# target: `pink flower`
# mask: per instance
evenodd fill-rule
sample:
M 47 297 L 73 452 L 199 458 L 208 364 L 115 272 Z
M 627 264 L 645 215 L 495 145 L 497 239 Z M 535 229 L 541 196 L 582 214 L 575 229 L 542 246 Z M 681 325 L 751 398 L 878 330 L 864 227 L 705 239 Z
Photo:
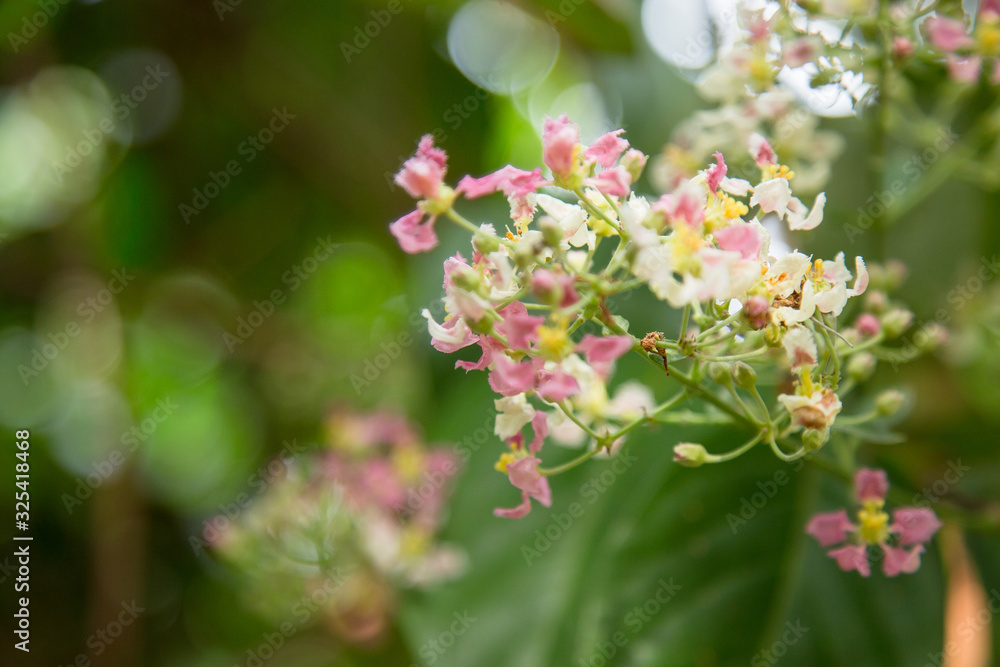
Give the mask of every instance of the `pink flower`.
M 859 501 L 864 502 L 870 500 L 884 500 L 888 489 L 888 483 L 886 473 L 882 470 L 877 470 L 866 468 L 862 468 L 855 474 L 855 494 Z
M 870 569 L 866 545 L 846 545 L 838 549 L 832 550 L 827 555 L 836 559 L 840 568 L 846 572 L 854 570 L 858 571 L 864 578 L 870 576 Z
M 892 46 L 892 54 L 894 58 L 902 59 L 911 57 L 914 53 L 915 49 L 912 41 L 905 37 L 899 36 L 894 39 Z
M 587 184 L 605 194 L 611 196 L 625 198 L 630 193 L 631 175 L 624 167 L 619 166 L 611 169 L 605 169 L 595 176 L 587 180 Z
M 542 411 L 537 411 L 532 419 L 531 424 L 534 432 L 533 439 L 529 446 L 529 451 L 533 454 L 537 454 L 543 446 L 545 438 L 548 436 L 549 429 L 548 425 L 547 414 Z
M 857 529 L 847 517 L 846 510 L 842 509 L 835 512 L 817 514 L 809 522 L 805 532 L 813 537 L 824 547 L 839 543 L 844 541 L 848 532 Z
M 557 274 L 547 269 L 536 269 L 531 275 L 531 281 L 533 292 L 540 300 L 559 305 L 562 309 L 572 305 L 579 300 L 579 296 L 574 287 L 575 281 L 574 276 L 566 274 Z
M 587 361 L 602 378 L 606 379 L 610 373 L 613 363 L 631 349 L 633 342 L 631 336 L 610 336 L 602 337 L 586 334 L 577 346 L 577 351 L 584 353 Z
M 538 394 L 547 401 L 554 402 L 560 402 L 579 392 L 580 388 L 578 382 L 573 376 L 561 371 L 547 371 L 543 370 L 538 373 L 539 378 L 537 390 Z
M 717 163 L 706 170 L 706 184 L 710 192 L 716 193 L 722 180 L 727 174 L 728 168 L 724 160 L 724 156 L 719 152 L 715 152 L 714 157 Z
M 493 363 L 493 359 L 497 353 L 502 353 L 505 348 L 500 342 L 493 338 L 488 336 L 478 336 L 477 344 L 479 345 L 482 351 L 481 358 L 476 362 L 458 360 L 455 365 L 456 369 L 460 368 L 467 371 L 474 370 L 483 370 Z
M 494 369 L 489 373 L 488 382 L 494 391 L 504 396 L 512 396 L 530 391 L 535 387 L 535 368 L 531 362 L 515 362 L 511 360 L 504 354 L 497 354 L 494 360 Z
M 921 507 L 902 507 L 893 512 L 893 530 L 900 535 L 899 543 L 903 546 L 928 542 L 942 525 L 932 510 Z
M 971 49 L 976 43 L 968 33 L 965 24 L 961 21 L 954 19 L 936 15 L 926 21 L 928 36 L 932 44 L 943 51 L 952 52 L 962 49 Z
M 619 137 L 625 130 L 619 129 L 601 136 L 593 142 L 589 148 L 584 152 L 584 158 L 590 161 L 594 161 L 603 168 L 607 169 L 613 166 L 624 151 L 629 148 L 629 142 Z
M 436 219 L 432 217 L 426 224 L 420 224 L 426 215 L 418 209 L 390 224 L 389 228 L 391 233 L 397 240 L 404 252 L 411 254 L 426 252 L 438 246 L 438 239 L 434 230 L 434 223 Z
M 522 501 L 520 505 L 511 509 L 498 508 L 494 510 L 494 515 L 503 518 L 521 518 L 529 513 L 531 508 L 531 497 L 546 507 L 551 506 L 551 490 L 547 478 L 538 472 L 538 465 L 542 462 L 537 458 L 528 456 L 517 460 L 507 465 L 507 473 L 510 481 L 514 486 L 522 491 Z
M 770 321 L 769 315 L 770 303 L 768 299 L 761 295 L 754 295 L 749 297 L 744 305 L 743 310 L 744 315 L 752 327 L 757 330 L 765 328 Z
M 572 175 L 574 165 L 576 148 L 580 142 L 579 131 L 577 126 L 569 120 L 567 115 L 563 114 L 557 119 L 546 117 L 543 127 L 543 161 L 550 168 L 557 179 L 566 180 Z
M 739 252 L 743 259 L 756 259 L 759 255 L 762 248 L 762 240 L 760 234 L 754 226 L 744 223 L 736 223 L 717 231 L 713 235 L 719 247 L 724 250 Z
M 863 576 L 869 576 L 868 548 L 878 546 L 883 552 L 883 573 L 889 577 L 915 572 L 920 567 L 920 556 L 925 550 L 923 545 L 930 540 L 942 525 L 932 510 L 918 507 L 904 507 L 894 510 L 892 524 L 882 506 L 889 487 L 885 471 L 861 468 L 855 476 L 855 493 L 862 506 L 857 514 L 858 524 L 850 523 L 845 510 L 815 515 L 807 525 L 806 532 L 811 535 L 824 547 L 847 541 L 848 543 L 827 552 L 844 571 L 856 570 Z
M 416 155 L 405 162 L 402 168 L 395 176 L 395 182 L 402 187 L 413 197 L 417 199 L 433 199 L 437 197 L 445 174 L 447 157 L 444 151 L 434 146 L 432 134 L 421 137 Z

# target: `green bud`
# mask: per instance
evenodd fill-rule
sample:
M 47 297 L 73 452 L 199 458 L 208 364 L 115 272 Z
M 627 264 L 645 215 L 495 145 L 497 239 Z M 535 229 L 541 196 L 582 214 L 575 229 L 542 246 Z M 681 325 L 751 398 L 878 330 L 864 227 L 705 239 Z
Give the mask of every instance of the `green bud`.
M 913 313 L 907 310 L 898 308 L 894 308 L 882 316 L 881 322 L 883 331 L 887 339 L 897 338 L 910 327 L 914 317 Z
M 887 390 L 878 396 L 876 400 L 876 411 L 881 416 L 890 416 L 896 413 L 902 407 L 905 400 L 903 393 L 897 390 Z
M 477 250 L 482 254 L 486 255 L 498 251 L 501 243 L 497 237 L 483 233 L 477 233 L 474 238 L 474 244 Z
M 633 183 L 639 180 L 643 172 L 649 157 L 637 150 L 631 149 L 626 152 L 622 158 L 620 163 L 630 175 Z
M 862 352 L 853 355 L 847 363 L 846 370 L 847 376 L 859 383 L 867 380 L 873 375 L 877 365 L 877 360 L 873 354 L 866 352 Z
M 741 361 L 737 361 L 732 366 L 731 373 L 736 385 L 743 389 L 750 390 L 756 385 L 757 379 L 757 375 L 753 368 L 747 364 Z
M 772 322 L 767 325 L 764 330 L 764 339 L 768 346 L 773 347 L 777 347 L 781 345 L 783 337 L 783 332 L 781 326 Z
M 919 351 L 926 353 L 932 352 L 938 348 L 946 342 L 948 337 L 948 331 L 944 326 L 936 322 L 932 322 L 927 324 L 914 335 L 913 341 Z
M 706 373 L 716 384 L 726 387 L 732 386 L 732 378 L 731 371 L 727 363 L 719 362 L 710 362 L 706 368 Z
M 805 449 L 810 452 L 820 449 L 829 439 L 829 427 L 821 429 L 805 429 L 802 435 L 802 441 Z
M 550 217 L 546 216 L 541 218 L 540 228 L 545 242 L 549 247 L 558 248 L 563 239 L 563 231 L 556 221 Z
M 481 280 L 479 275 L 475 270 L 463 268 L 452 272 L 451 277 L 452 283 L 459 288 L 469 292 L 477 292 L 481 286 Z
M 674 447 L 674 461 L 679 464 L 688 467 L 698 467 L 705 463 L 710 461 L 712 457 L 701 444 L 691 443 L 680 443 Z

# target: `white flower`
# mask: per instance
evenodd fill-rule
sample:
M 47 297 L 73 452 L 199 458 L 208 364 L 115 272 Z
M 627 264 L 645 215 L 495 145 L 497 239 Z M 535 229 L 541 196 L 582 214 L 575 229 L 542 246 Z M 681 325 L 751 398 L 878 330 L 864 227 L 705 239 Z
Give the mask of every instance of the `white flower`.
M 535 414 L 535 409 L 528 402 L 524 393 L 494 400 L 495 407 L 498 412 L 495 424 L 495 434 L 503 440 L 507 440 L 515 435 L 527 424 L 531 421 Z
M 836 394 L 828 389 L 817 389 L 808 396 L 798 395 L 779 395 L 778 399 L 792 416 L 793 422 L 806 428 L 819 430 L 830 427 L 843 406 Z
M 794 326 L 788 330 L 782 340 L 782 344 L 788 356 L 789 364 L 793 370 L 805 366 L 811 366 L 816 364 L 818 354 L 816 345 L 811 332 L 803 326 Z
M 787 208 L 787 221 L 790 230 L 811 230 L 818 226 L 823 220 L 823 213 L 826 200 L 825 193 L 819 193 L 816 197 L 813 208 L 809 210 L 805 206 L 798 198 L 792 197 Z
M 779 177 L 762 182 L 754 188 L 754 193 L 750 201 L 751 206 L 759 205 L 762 212 L 774 212 L 783 218 L 786 214 L 788 205 L 792 198 L 787 179 Z

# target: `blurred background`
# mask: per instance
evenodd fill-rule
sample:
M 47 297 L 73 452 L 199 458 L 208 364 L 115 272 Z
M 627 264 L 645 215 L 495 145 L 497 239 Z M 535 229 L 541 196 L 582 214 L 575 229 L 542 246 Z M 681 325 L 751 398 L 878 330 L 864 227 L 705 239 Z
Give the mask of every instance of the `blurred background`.
M 449 181 L 513 164 L 531 169 L 542 164 L 538 134 L 543 116 L 569 112 L 587 139 L 623 126 L 632 145 L 656 157 L 685 117 L 706 105 L 691 81 L 726 36 L 708 23 L 727 3 L 620 0 L 340 0 L 336 2 L 9 0 L 0 5 L 0 420 L 8 444 L 19 429 L 30 429 L 31 653 L 12 649 L 16 543 L 4 536 L 0 550 L 4 636 L 0 663 L 22 665 L 594 665 L 885 665 L 1000 664 L 995 613 L 1000 606 L 1000 540 L 971 521 L 950 523 L 916 576 L 865 580 L 840 572 L 801 531 L 808 515 L 847 504 L 849 489 L 811 464 L 789 473 L 789 483 L 770 486 L 778 462 L 763 453 L 722 468 L 687 470 L 671 465 L 671 447 L 682 439 L 725 448 L 726 432 L 666 426 L 633 439 L 629 467 L 601 460 L 553 480 L 554 506 L 515 523 L 493 518 L 492 507 L 513 505 L 515 492 L 493 466 L 502 446 L 492 435 L 492 395 L 483 377 L 454 371 L 454 359 L 431 350 L 420 310 L 441 296 L 441 260 L 468 245 L 467 236 L 440 223 L 441 248 L 426 255 L 404 256 L 386 228 L 414 205 L 391 177 L 427 132 L 450 154 Z M 953 330 L 946 347 L 906 366 L 880 365 L 873 390 L 851 397 L 858 410 L 885 386 L 908 391 L 907 443 L 862 447 L 861 461 L 886 467 L 903 493 L 982 514 L 1000 503 L 1000 392 L 1000 288 L 990 267 L 1000 249 L 996 191 L 950 181 L 888 229 L 848 233 L 883 185 L 872 176 L 868 125 L 831 108 L 821 124 L 844 137 L 843 152 L 831 167 L 826 222 L 815 234 L 786 243 L 827 258 L 842 249 L 873 261 L 902 260 L 910 274 L 898 291 L 921 322 L 937 321 Z M 272 492 L 293 478 L 294 459 L 322 455 L 338 437 L 335 415 L 379 409 L 414 421 L 419 439 L 462 458 L 462 471 L 448 477 L 451 501 L 441 513 L 438 539 L 460 553 L 448 579 L 424 588 L 369 581 L 346 610 L 330 600 L 302 605 L 314 588 L 277 600 L 284 579 L 221 556 L 217 516 L 238 521 L 259 505 L 294 515 L 296 505 L 270 507 Z M 664 305 L 638 298 L 619 304 L 621 313 L 664 329 L 680 319 Z M 953 638 L 966 620 L 979 662 L 945 656 L 946 601 Z M 506 201 L 470 202 L 467 216 L 505 220 Z M 620 371 L 666 392 L 661 376 L 625 360 Z M 902 145 L 888 154 L 887 173 L 904 173 L 915 151 Z M 13 485 L 14 446 L 5 445 L 4 479 Z M 13 490 L 0 503 L 13 515 Z M 566 523 L 572 502 L 583 511 Z M 746 510 L 759 491 L 768 499 Z

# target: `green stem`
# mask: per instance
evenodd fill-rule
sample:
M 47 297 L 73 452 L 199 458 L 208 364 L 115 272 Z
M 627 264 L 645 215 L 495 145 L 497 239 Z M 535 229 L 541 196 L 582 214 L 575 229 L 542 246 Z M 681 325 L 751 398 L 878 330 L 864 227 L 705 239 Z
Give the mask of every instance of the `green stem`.
M 537 469 L 540 474 L 547 477 L 560 474 L 578 466 L 602 451 L 605 447 L 599 443 L 594 449 L 588 451 L 576 458 L 566 463 L 550 468 L 544 468 L 540 467 Z

